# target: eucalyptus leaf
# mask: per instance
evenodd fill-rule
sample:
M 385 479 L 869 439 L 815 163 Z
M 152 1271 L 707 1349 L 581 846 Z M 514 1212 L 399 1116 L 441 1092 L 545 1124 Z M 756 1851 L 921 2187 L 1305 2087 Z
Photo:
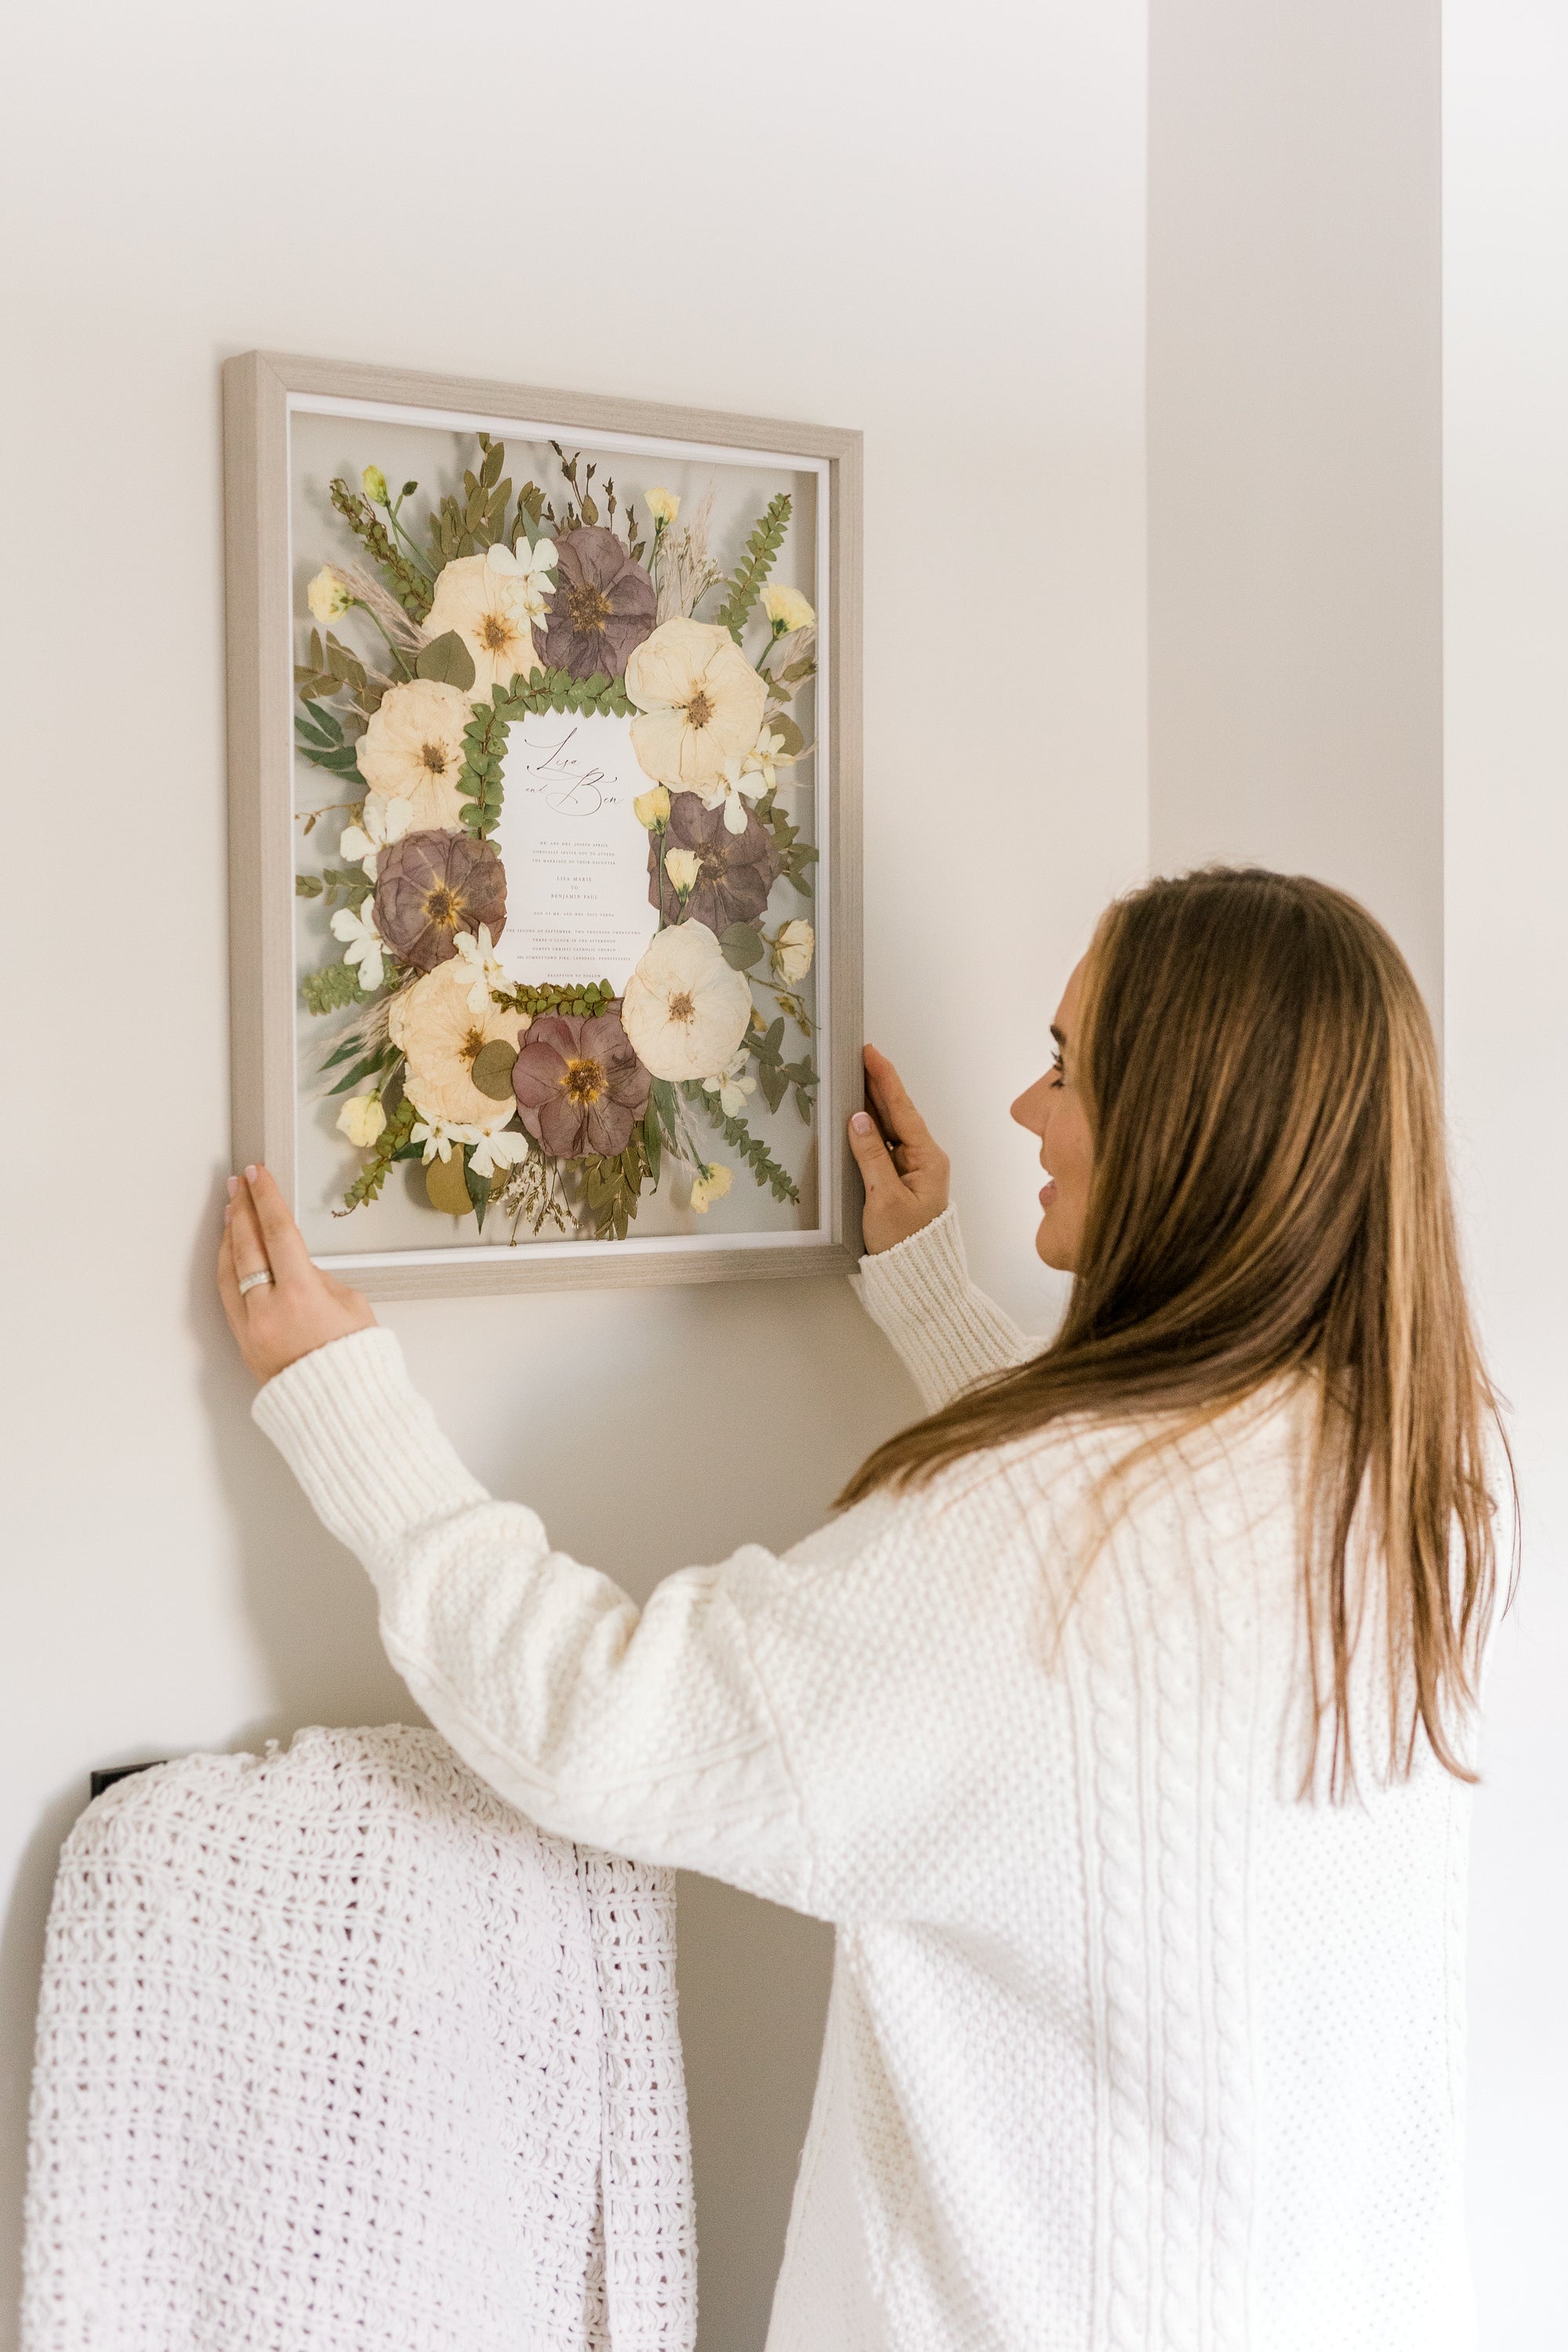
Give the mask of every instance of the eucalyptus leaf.
M 453 629 L 436 638 L 421 649 L 416 663 L 417 676 L 427 680 L 450 684 L 465 690 L 473 685 L 476 674 L 473 657 L 459 634 Z
M 801 730 L 793 719 L 781 712 L 774 712 L 765 722 L 770 731 L 783 738 L 783 749 L 780 756 L 787 760 L 795 760 L 805 749 L 805 738 Z
M 490 1099 L 503 1102 L 512 1097 L 512 1072 L 518 1050 L 501 1038 L 488 1042 L 475 1057 L 470 1073 L 474 1086 Z
M 758 962 L 764 953 L 764 940 L 756 928 L 743 922 L 733 922 L 720 936 L 720 944 L 726 962 L 737 970 L 747 970 Z
M 449 1159 L 444 1161 L 437 1157 L 428 1161 L 426 1173 L 426 1189 L 431 1206 L 440 1212 L 457 1217 L 469 1213 L 473 1204 L 469 1195 L 464 1155 L 460 1147 L 454 1145 Z

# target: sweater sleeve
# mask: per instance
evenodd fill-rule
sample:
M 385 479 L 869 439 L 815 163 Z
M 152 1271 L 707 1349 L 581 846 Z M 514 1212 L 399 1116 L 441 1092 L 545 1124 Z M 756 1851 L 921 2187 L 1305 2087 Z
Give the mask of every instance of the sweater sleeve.
M 363 1561 L 379 1593 L 381 1632 L 390 1658 L 434 1723 L 486 1780 L 546 1830 L 649 1863 L 692 1868 L 810 1911 L 814 1854 L 792 1763 L 755 1657 L 773 1619 L 787 1613 L 791 1565 L 758 1547 L 745 1547 L 720 1567 L 689 1569 L 664 1579 L 641 1612 L 610 1579 L 554 1549 L 531 1509 L 491 1498 L 464 1466 L 407 1377 L 396 1336 L 378 1327 L 314 1350 L 268 1382 L 255 1400 L 254 1418 L 282 1452 L 323 1524 Z
M 936 1411 L 977 1380 L 1023 1363 L 1038 1348 L 970 1280 L 956 1213 L 951 1206 L 929 1225 L 889 1250 L 861 1258 L 857 1287 L 866 1310 L 889 1338 L 912 1376 L 929 1412 Z

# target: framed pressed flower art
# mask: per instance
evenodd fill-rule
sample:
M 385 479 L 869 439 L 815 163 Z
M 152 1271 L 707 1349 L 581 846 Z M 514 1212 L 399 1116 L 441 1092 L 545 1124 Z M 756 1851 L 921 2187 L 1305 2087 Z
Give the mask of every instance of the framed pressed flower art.
M 818 1272 L 848 1266 L 858 1250 L 858 1199 L 842 1132 L 859 1075 L 858 434 L 253 352 L 225 366 L 235 1155 L 272 1167 L 319 1261 L 377 1296 Z

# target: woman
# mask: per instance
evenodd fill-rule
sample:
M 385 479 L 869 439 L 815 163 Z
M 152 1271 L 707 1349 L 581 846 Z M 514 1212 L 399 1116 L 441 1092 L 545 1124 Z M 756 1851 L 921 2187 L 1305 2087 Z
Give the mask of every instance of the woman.
M 490 1499 L 461 1466 L 363 1301 L 317 1272 L 264 1172 L 236 1187 L 219 1267 L 226 1307 L 262 1391 L 255 1409 L 327 1525 L 360 1554 L 378 1588 L 387 1651 L 437 1724 L 489 1782 L 552 1832 L 718 1876 L 836 1923 L 838 1952 L 823 2067 L 769 2338 L 772 2352 L 1316 2351 L 1441 2352 L 1473 2342 L 1459 2200 L 1461 1924 L 1473 1698 L 1497 1573 L 1484 1446 L 1493 1411 L 1458 1272 L 1430 1025 L 1398 950 L 1355 902 L 1310 880 L 1216 870 L 1152 885 L 1110 908 L 1056 1015 L 1057 1060 L 1013 1111 L 1042 1144 L 1040 1255 L 1077 1277 L 1060 1333 L 1038 1352 L 968 1283 L 942 1158 L 885 1059 L 867 1052 L 874 1123 L 849 1123 L 866 1188 L 864 1299 L 920 1382 L 930 1414 L 879 1450 L 852 1480 L 841 1517 L 780 1559 L 759 1548 L 667 1579 L 640 1613 L 607 1580 L 554 1552 L 530 1510 Z

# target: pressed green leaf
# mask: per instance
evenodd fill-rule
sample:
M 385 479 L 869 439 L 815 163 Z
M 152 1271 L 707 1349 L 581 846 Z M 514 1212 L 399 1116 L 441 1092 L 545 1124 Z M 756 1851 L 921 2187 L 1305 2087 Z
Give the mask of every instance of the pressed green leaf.
M 762 958 L 765 950 L 763 938 L 754 927 L 743 922 L 733 922 L 720 936 L 720 943 L 725 960 L 732 968 L 743 971 L 754 966 Z
M 512 1097 L 512 1073 L 518 1051 L 504 1039 L 491 1039 L 475 1056 L 470 1074 L 474 1087 L 492 1100 L 502 1101 Z
M 313 898 L 321 896 L 324 887 L 321 877 L 299 872 L 295 877 L 295 890 L 298 897 Z
M 469 1213 L 473 1205 L 469 1195 L 465 1156 L 460 1147 L 454 1146 L 448 1160 L 432 1159 L 427 1164 L 426 1177 L 426 1193 L 432 1208 L 458 1218 Z
M 782 758 L 794 760 L 805 750 L 805 737 L 800 728 L 793 719 L 781 712 L 774 712 L 764 723 L 772 732 L 783 739 Z
M 455 630 L 446 632 L 423 647 L 418 655 L 416 667 L 418 676 L 427 680 L 450 684 L 465 690 L 473 685 L 476 675 L 475 660 L 459 634 Z

